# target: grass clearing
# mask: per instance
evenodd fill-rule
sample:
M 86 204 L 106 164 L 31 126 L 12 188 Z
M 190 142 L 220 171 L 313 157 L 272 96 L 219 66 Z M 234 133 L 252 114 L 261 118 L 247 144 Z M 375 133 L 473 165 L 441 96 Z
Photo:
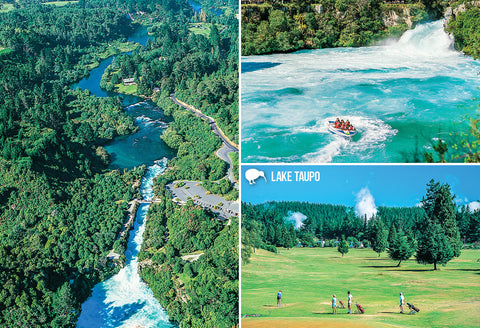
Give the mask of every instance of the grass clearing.
M 59 7 L 65 6 L 72 3 L 76 3 L 79 1 L 55 1 L 51 2 L 46 2 L 43 4 L 49 5 L 53 5 Z
M 0 56 L 7 54 L 13 51 L 13 49 L 9 48 L 5 48 L 0 46 Z
M 444 267 L 439 265 L 439 270 L 433 271 L 433 265 L 421 265 L 412 260 L 407 261 L 399 267 L 384 254 L 380 257 L 370 249 L 352 249 L 342 258 L 335 248 L 294 248 L 289 250 L 279 249 L 281 254 L 275 254 L 262 250 L 257 250 L 249 264 L 242 265 L 242 315 L 255 315 L 242 319 L 242 327 L 274 326 L 279 327 L 307 327 L 312 326 L 333 327 L 353 327 L 357 324 L 361 327 L 480 327 L 480 318 L 475 314 L 480 305 L 480 294 L 474 291 L 480 290 L 480 263 L 476 262 L 480 255 L 480 250 L 463 250 L 460 258 L 452 260 Z M 334 293 L 346 304 L 348 289 L 352 292 L 355 302 L 360 303 L 367 312 L 362 315 L 358 314 L 348 315 L 346 309 L 337 309 L 338 314 L 334 317 L 331 313 L 331 298 Z M 414 303 L 421 311 L 415 315 L 399 314 L 399 292 L 405 293 L 407 302 Z M 289 306 L 276 308 L 276 294 L 279 289 L 283 291 L 282 301 Z
M 14 5 L 12 4 L 0 4 L 0 13 L 5 13 L 10 11 L 14 9 Z
M 115 85 L 115 90 L 116 92 L 124 94 L 137 95 L 137 85 L 128 85 L 126 86 L 121 83 L 119 84 Z
M 198 34 L 203 35 L 207 38 L 209 38 L 210 34 L 210 29 L 211 23 L 190 23 L 189 26 L 189 30 L 195 34 Z M 216 26 L 219 32 L 221 32 L 225 27 L 225 26 L 220 24 L 216 24 Z
M 122 53 L 131 52 L 138 48 L 139 46 L 138 44 L 131 42 L 114 42 L 107 47 L 106 50 L 98 54 L 98 55 L 102 60 L 112 56 L 117 55 Z

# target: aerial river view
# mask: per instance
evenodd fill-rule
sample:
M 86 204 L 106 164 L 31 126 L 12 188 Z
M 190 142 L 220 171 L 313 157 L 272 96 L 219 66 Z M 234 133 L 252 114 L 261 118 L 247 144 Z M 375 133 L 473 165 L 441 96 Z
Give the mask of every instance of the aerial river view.
M 442 20 L 418 25 L 414 30 L 406 31 L 399 40 L 390 40 L 381 45 L 368 47 L 304 50 L 293 53 L 242 57 L 242 161 L 247 162 L 404 162 L 424 161 L 423 152 L 432 150 L 432 145 L 439 139 L 448 140 L 467 130 L 477 105 L 472 99 L 477 96 L 480 84 L 478 63 L 453 48 L 453 37 L 444 32 Z M 330 134 L 328 130 L 328 122 L 338 117 L 351 122 L 358 132 L 353 138 L 345 138 Z
M 139 276 L 137 256 L 141 246 L 145 229 L 145 221 L 150 203 L 141 203 L 137 211 L 134 226 L 130 234 L 126 254 L 126 265 L 119 273 L 107 280 L 95 286 L 92 294 L 82 306 L 82 311 L 76 327 L 173 327 L 164 309 L 154 297 L 152 292 Z M 111 168 L 131 168 L 144 164 L 148 166 L 140 187 L 143 200 L 152 200 L 153 196 L 152 186 L 154 177 L 160 174 L 166 169 L 167 159 L 172 157 L 174 153 L 160 138 L 168 123 L 161 109 L 157 107 L 151 102 L 138 97 L 107 92 L 100 88 L 101 77 L 106 67 L 112 63 L 114 57 L 110 57 L 101 62 L 99 66 L 91 71 L 88 76 L 71 87 L 87 89 L 94 95 L 101 97 L 122 97 L 125 110 L 134 117 L 139 130 L 134 134 L 117 138 L 105 147 L 112 157 Z M 145 45 L 148 38 L 147 29 L 143 26 L 128 40 Z

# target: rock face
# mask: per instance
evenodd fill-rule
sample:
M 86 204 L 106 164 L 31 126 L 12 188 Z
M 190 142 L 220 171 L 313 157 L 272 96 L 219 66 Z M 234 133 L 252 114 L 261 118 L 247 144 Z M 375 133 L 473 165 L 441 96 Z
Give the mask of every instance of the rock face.
M 392 10 L 391 10 L 385 13 L 383 19 L 385 26 L 388 27 L 398 26 L 404 23 L 406 24 L 409 29 L 412 28 L 413 24 L 410 11 L 408 7 L 405 7 L 398 11 Z
M 457 13 L 465 12 L 467 8 L 472 7 L 479 7 L 480 9 L 480 1 L 470 1 L 472 2 L 463 3 L 459 5 L 459 6 L 455 8 L 449 7 L 446 8 L 444 15 L 445 19 L 446 19 L 445 26 L 447 26 L 450 19 L 455 17 L 459 14 Z

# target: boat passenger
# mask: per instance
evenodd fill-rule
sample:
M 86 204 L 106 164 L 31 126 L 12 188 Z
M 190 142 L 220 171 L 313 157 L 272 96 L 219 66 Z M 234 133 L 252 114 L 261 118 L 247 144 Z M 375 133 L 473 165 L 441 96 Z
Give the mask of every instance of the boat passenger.
M 341 127 L 340 126 L 340 121 L 338 117 L 335 122 L 335 123 L 334 127 L 337 128 Z

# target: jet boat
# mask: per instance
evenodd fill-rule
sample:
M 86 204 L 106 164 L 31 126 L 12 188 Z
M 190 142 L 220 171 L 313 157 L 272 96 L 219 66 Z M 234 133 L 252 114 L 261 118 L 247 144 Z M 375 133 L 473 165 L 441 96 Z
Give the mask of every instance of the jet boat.
M 353 137 L 357 132 L 357 130 L 343 130 L 339 128 L 335 128 L 335 121 L 329 121 L 328 125 L 328 129 L 330 132 L 330 133 L 344 137 L 349 138 Z

